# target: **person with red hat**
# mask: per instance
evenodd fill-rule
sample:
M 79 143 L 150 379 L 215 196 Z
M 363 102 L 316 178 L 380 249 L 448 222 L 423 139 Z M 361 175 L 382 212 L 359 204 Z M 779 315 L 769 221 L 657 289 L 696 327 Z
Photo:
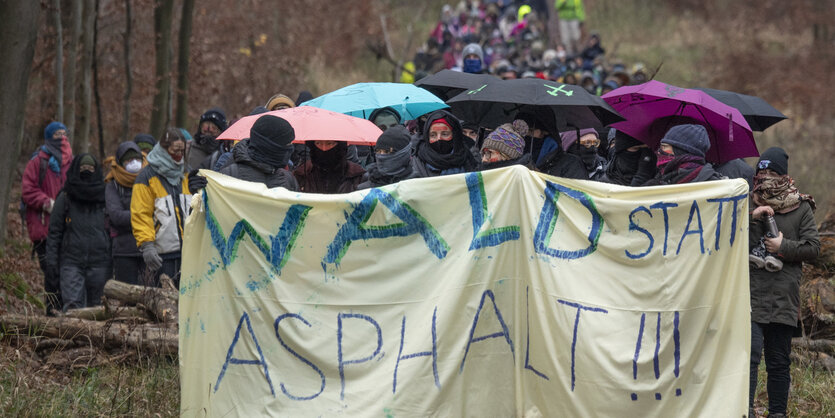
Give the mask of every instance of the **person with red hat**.
M 462 128 L 459 120 L 447 111 L 439 110 L 429 116 L 424 126 L 423 137 L 417 144 L 413 160 L 415 177 L 429 177 L 470 172 L 477 168 L 478 162 L 464 141 Z

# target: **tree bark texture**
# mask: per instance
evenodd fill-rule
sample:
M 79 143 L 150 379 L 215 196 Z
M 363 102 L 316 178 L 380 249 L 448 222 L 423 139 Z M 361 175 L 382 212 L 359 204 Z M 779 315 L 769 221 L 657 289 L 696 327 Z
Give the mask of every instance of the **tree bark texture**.
M 4 142 L 3 146 L 4 152 L 0 153 L 0 198 L 3 203 L 0 207 L 0 219 L 5 220 L 9 206 L 10 193 L 13 182 L 19 181 L 18 177 L 13 175 L 20 153 L 24 124 L 23 111 L 26 102 L 29 77 L 33 59 L 40 12 L 40 3 L 31 1 L 5 1 L 0 4 L 0 40 L 0 49 L 4 54 L 4 59 L 0 60 L 0 109 L 5 109 L 0 114 L 0 139 Z M 7 222 L 0 222 L 0 246 L 5 242 Z
M 155 52 L 155 65 L 156 91 L 154 95 L 150 126 L 151 135 L 157 138 L 161 137 L 168 123 L 169 107 L 169 99 L 171 80 L 171 37 L 174 0 L 156 0 L 154 10 Z
M 131 62 L 131 51 L 130 42 L 132 27 L 132 23 L 131 0 L 125 0 L 125 20 L 125 32 L 123 37 L 124 59 L 124 64 L 126 83 L 126 87 L 124 95 L 124 107 L 122 129 L 122 142 L 130 140 L 130 121 L 131 97 L 133 86 L 133 82 Z
M 61 15 L 61 0 L 54 0 L 53 2 L 56 33 L 56 58 L 55 63 L 56 85 L 56 106 L 57 106 L 55 119 L 59 121 L 64 121 L 64 97 L 63 74 L 63 39 Z
M 183 2 L 179 35 L 178 60 L 176 92 L 176 109 L 175 126 L 182 127 L 188 125 L 188 98 L 189 78 L 190 44 L 192 28 L 194 4 L 195 0 L 184 0 Z
M 67 126 L 68 135 L 75 155 L 81 150 L 80 141 L 76 140 L 75 136 L 76 118 L 76 109 L 78 94 L 77 76 L 78 62 L 78 52 L 82 29 L 83 2 L 78 0 L 71 3 L 72 7 L 71 20 L 71 31 L 67 54 L 67 62 L 65 74 L 65 88 L 64 97 L 65 101 L 64 114 L 65 119 L 61 122 Z
M 77 116 L 78 123 L 76 135 L 76 142 L 79 143 L 79 151 L 84 152 L 89 152 L 90 148 L 91 130 L 92 106 L 92 67 L 94 43 L 93 41 L 96 16 L 95 0 L 84 0 L 83 5 L 83 17 L 82 50 L 80 67 L 81 85 L 81 100 L 79 112 Z

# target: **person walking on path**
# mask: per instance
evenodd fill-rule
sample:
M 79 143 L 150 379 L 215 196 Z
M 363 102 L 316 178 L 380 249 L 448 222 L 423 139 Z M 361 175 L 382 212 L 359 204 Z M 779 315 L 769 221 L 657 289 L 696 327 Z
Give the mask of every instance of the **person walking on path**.
M 44 282 L 46 313 L 52 315 L 62 309 L 59 278 L 56 272 L 49 269 L 46 262 L 46 243 L 51 214 L 58 194 L 64 185 L 69 168 L 73 159 L 72 150 L 67 133 L 67 129 L 61 122 L 52 122 L 44 129 L 44 143 L 26 165 L 23 176 L 21 192 L 22 202 L 25 206 L 25 220 L 29 236 L 33 246 L 33 253 L 37 255 L 39 264 L 44 276 Z

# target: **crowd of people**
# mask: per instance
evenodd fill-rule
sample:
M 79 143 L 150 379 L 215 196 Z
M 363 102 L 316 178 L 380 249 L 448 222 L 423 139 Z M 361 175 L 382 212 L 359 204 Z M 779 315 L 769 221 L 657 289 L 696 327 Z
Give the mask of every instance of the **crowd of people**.
M 442 109 L 406 122 L 394 108 L 378 108 L 368 118 L 383 131 L 373 147 L 350 146 L 338 138 L 294 144 L 297 137 L 292 124 L 276 114 L 266 112 L 295 107 L 313 96 L 303 91 L 296 100 L 278 93 L 250 113 L 258 116 L 247 137 L 239 141 L 217 139 L 229 125 L 224 111 L 214 106 L 202 114 L 193 135 L 183 128 L 168 128 L 160 138 L 140 133 L 133 140 L 119 144 L 113 156 L 101 163 L 92 154 L 73 155 L 66 126 L 55 121 L 45 127 L 43 144 L 25 168 L 22 190 L 27 229 L 44 275 L 47 313 L 53 316 L 70 309 L 100 304 L 105 281 L 111 278 L 133 284 L 158 287 L 163 273 L 178 287 L 184 224 L 190 210 L 190 199 L 208 184 L 198 169 L 212 170 L 244 180 L 306 193 L 345 193 L 415 178 L 441 176 L 519 165 L 554 176 L 636 187 L 710 181 L 733 177 L 746 178 L 752 187 L 750 220 L 752 333 L 751 406 L 756 386 L 757 369 L 764 350 L 767 367 L 770 415 L 785 413 L 789 384 L 791 336 L 798 323 L 800 263 L 816 258 L 820 246 L 813 214 L 814 199 L 799 192 L 789 174 L 788 155 L 780 147 L 763 151 L 755 169 L 738 159 L 730 170 L 718 169 L 704 159 L 711 145 L 705 126 L 686 122 L 668 128 L 656 150 L 618 130 L 587 127 L 561 132 L 552 132 L 536 114 L 519 113 L 514 120 L 487 131 Z M 530 6 L 464 2 L 457 15 L 447 6 L 425 49 L 415 58 L 416 74 L 448 68 L 472 72 L 491 72 L 508 78 L 532 76 L 568 82 L 571 77 L 582 83 L 589 73 L 597 91 L 613 80 L 617 85 L 645 80 L 639 71 L 628 74 L 620 68 L 605 72 L 600 60 L 604 51 L 594 34 L 582 50 L 577 43 L 544 50 L 543 20 Z
M 542 2 L 499 1 L 495 2 L 461 1 L 455 8 L 449 5 L 444 6 L 439 21 L 426 41 L 419 49 L 412 60 L 406 64 L 401 81 L 411 83 L 442 69 L 450 69 L 473 73 L 489 73 L 504 79 L 537 78 L 581 86 L 592 94 L 602 95 L 621 86 L 645 83 L 650 77 L 644 63 L 636 63 L 630 66 L 616 59 L 607 59 L 599 33 L 591 33 L 583 43 L 581 25 L 586 18 L 582 0 L 557 0 L 554 9 L 550 9 Z M 561 43 L 551 45 L 546 28 L 549 13 L 557 13 L 559 17 L 559 28 Z

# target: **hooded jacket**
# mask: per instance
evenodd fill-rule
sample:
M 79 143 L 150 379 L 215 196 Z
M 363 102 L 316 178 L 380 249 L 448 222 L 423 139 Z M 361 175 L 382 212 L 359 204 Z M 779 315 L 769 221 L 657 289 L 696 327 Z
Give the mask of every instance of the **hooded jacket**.
M 49 234 L 47 239 L 46 260 L 48 265 L 56 266 L 68 264 L 91 267 L 96 266 L 109 266 L 111 262 L 111 242 L 106 219 L 104 188 L 101 182 L 97 189 L 101 196 L 88 196 L 95 202 L 84 202 L 72 197 L 72 193 L 65 187 L 58 196 L 55 202 L 49 228 Z M 68 183 L 74 179 L 80 179 L 81 155 L 73 160 L 67 173 Z M 101 165 L 97 160 L 93 177 L 103 182 Z
M 50 155 L 41 148 L 35 157 L 28 162 L 23 173 L 21 195 L 26 207 L 26 223 L 30 240 L 34 242 L 47 238 L 50 221 L 50 214 L 45 210 L 49 205 L 50 201 L 55 200 L 66 179 L 67 172 L 73 159 L 71 146 L 69 141 L 62 141 L 61 148 L 61 162 L 60 173 L 51 170 L 48 166 Z M 44 164 L 43 182 L 40 181 L 41 171 L 41 164 Z
M 576 155 L 565 152 L 562 147 L 556 144 L 556 140 L 549 136 L 545 138 L 537 165 L 537 169 L 542 172 L 553 176 L 585 180 L 589 179 L 588 173 L 581 159 Z
M 110 235 L 112 239 L 112 250 L 114 257 L 136 257 L 141 256 L 136 244 L 131 225 L 131 212 L 130 210 L 133 188 L 120 185 L 116 180 L 112 180 L 107 183 L 105 190 L 106 200 L 106 206 L 110 229 Z M 134 142 L 124 142 L 118 148 L 116 154 L 116 161 L 120 162 L 127 151 L 132 150 L 141 153 L 140 149 Z
M 145 242 L 154 242 L 160 255 L 178 258 L 181 250 L 184 225 L 185 220 L 190 212 L 190 204 L 192 195 L 188 193 L 188 176 L 182 176 L 181 182 L 176 186 L 171 185 L 155 171 L 152 165 L 148 165 L 138 175 L 134 184 L 131 200 L 131 224 L 138 248 Z
M 292 191 L 299 191 L 299 186 L 293 174 L 283 167 L 279 168 L 273 167 L 267 164 L 255 161 L 251 157 L 249 151 L 249 139 L 245 139 L 231 150 L 234 162 L 221 169 L 220 173 L 242 180 L 266 184 L 267 188 L 282 187 Z
M 447 111 L 440 110 L 432 113 L 426 121 L 423 128 L 421 140 L 416 144 L 415 155 L 412 161 L 413 165 L 414 177 L 419 178 L 470 172 L 478 169 L 478 162 L 464 141 L 462 128 L 459 119 Z M 447 119 L 452 129 L 453 150 L 451 154 L 441 155 L 430 146 L 429 133 L 432 123 L 441 118 Z

